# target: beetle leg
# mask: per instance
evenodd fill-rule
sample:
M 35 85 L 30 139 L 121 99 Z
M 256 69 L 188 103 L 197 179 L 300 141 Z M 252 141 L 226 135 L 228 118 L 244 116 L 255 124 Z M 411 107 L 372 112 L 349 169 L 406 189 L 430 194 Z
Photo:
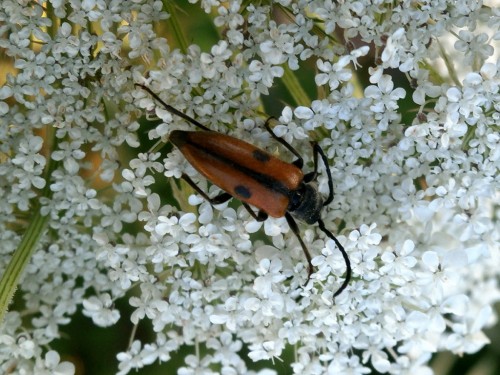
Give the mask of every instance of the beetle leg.
M 228 193 L 224 192 L 212 198 L 207 195 L 203 190 L 201 190 L 191 178 L 185 174 L 182 174 L 181 178 L 182 178 L 199 194 L 210 203 L 213 205 L 216 205 L 224 203 L 233 197 Z
M 242 204 L 253 218 L 257 221 L 260 222 L 264 221 L 268 218 L 268 214 L 265 212 L 261 210 L 259 210 L 257 214 L 253 211 L 249 205 L 244 202 L 241 202 Z
M 310 279 L 313 272 L 313 270 L 312 259 L 308 249 L 307 248 L 300 235 L 300 231 L 293 217 L 287 212 L 285 215 L 285 217 L 289 226 L 292 231 L 296 236 L 299 241 L 299 242 L 306 257 L 308 264 L 308 276 L 306 282 L 304 283 L 304 287 L 308 283 Z
M 314 171 L 306 174 L 304 177 L 304 182 L 307 183 L 316 180 L 317 176 L 318 164 L 318 155 L 320 156 L 324 164 L 328 179 L 329 193 L 328 198 L 324 201 L 323 206 L 327 206 L 332 202 L 333 198 L 333 180 L 330 169 L 328 164 L 328 160 L 324 152 L 320 146 L 316 142 L 312 142 L 313 151 L 314 167 Z
M 281 144 L 291 152 L 297 159 L 293 162 L 291 163 L 293 164 L 299 168 L 302 169 L 303 165 L 304 164 L 303 159 L 299 153 L 286 141 L 282 138 L 277 136 L 272 130 L 269 125 L 270 120 L 273 119 L 277 120 L 276 119 L 275 117 L 269 117 L 266 121 L 264 125 L 266 129 L 275 140 Z

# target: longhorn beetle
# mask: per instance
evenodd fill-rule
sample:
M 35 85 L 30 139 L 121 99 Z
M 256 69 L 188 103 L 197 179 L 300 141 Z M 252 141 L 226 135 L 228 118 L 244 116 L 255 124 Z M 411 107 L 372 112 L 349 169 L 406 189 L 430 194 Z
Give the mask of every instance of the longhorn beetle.
M 312 143 L 314 164 L 314 170 L 304 175 L 302 171 L 304 162 L 299 153 L 288 143 L 273 132 L 269 125 L 270 117 L 265 123 L 265 127 L 272 137 L 290 151 L 297 158 L 294 162 L 288 163 L 244 141 L 211 130 L 199 122 L 164 102 L 160 97 L 145 85 L 136 84 L 164 106 L 166 110 L 186 120 L 203 131 L 189 131 L 175 130 L 170 133 L 169 140 L 175 145 L 194 168 L 207 179 L 225 192 L 211 198 L 196 185 L 186 174 L 181 177 L 196 191 L 213 205 L 224 203 L 233 197 L 238 198 L 251 215 L 258 221 L 264 221 L 270 216 L 278 218 L 284 216 L 289 226 L 299 241 L 308 263 L 308 282 L 313 271 L 311 256 L 300 235 L 299 229 L 294 217 L 309 224 L 318 223 L 319 228 L 334 241 L 343 256 L 346 266 L 346 278 L 333 297 L 340 294 L 347 286 L 351 277 L 350 261 L 344 248 L 336 238 L 326 227 L 320 216 L 322 208 L 333 201 L 333 182 L 327 159 L 323 151 L 317 143 Z M 311 183 L 316 180 L 318 173 L 318 154 L 323 161 L 328 178 L 329 194 L 325 201 Z M 260 210 L 256 214 L 249 205 L 256 206 Z

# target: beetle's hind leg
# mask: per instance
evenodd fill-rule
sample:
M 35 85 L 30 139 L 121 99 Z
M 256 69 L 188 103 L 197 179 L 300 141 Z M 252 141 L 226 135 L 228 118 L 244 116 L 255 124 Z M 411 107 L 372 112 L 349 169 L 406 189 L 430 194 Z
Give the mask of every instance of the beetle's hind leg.
M 252 209 L 247 203 L 243 202 L 241 202 L 242 204 L 249 213 L 256 221 L 260 222 L 264 221 L 268 218 L 268 214 L 265 212 L 261 210 L 259 210 L 256 214 Z
M 212 198 L 208 196 L 206 192 L 205 192 L 197 186 L 195 182 L 188 176 L 186 174 L 182 174 L 181 178 L 185 180 L 193 189 L 212 205 L 216 205 L 224 203 L 233 197 L 229 194 L 230 193 L 224 192 Z

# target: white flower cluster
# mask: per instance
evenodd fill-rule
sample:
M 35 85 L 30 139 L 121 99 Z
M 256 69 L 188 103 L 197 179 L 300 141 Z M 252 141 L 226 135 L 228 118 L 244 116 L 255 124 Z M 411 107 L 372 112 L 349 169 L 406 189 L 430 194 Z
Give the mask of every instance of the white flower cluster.
M 115 325 L 119 319 L 128 319 L 136 326 L 151 325 L 155 339 L 146 343 L 133 335 L 117 355 L 119 375 L 187 353 L 177 374 L 276 374 L 275 369 L 252 371 L 251 362 L 291 356 L 286 373 L 307 374 L 433 374 L 428 362 L 436 352 L 475 353 L 489 341 L 482 330 L 497 320 L 491 306 L 500 299 L 499 277 L 500 263 L 500 112 L 499 7 L 479 1 L 380 1 L 284 0 L 259 2 L 190 0 L 190 9 L 200 7 L 211 16 L 219 38 L 208 48 L 197 45 L 200 35 L 181 36 L 176 2 L 103 0 L 35 1 L 3 0 L 0 12 L 0 71 L 0 276 L 7 267 L 37 210 L 48 223 L 22 276 L 15 301 L 0 326 L 0 373 L 73 374 L 76 368 L 49 347 L 79 309 L 101 328 Z M 145 111 L 163 120 L 148 131 L 149 139 L 164 141 L 172 129 L 194 129 L 133 83 L 145 84 L 169 104 L 210 128 L 270 149 L 274 143 L 262 125 L 266 118 L 258 107 L 280 81 L 295 99 L 301 95 L 290 81 L 305 83 L 301 73 L 315 83 L 315 101 L 284 107 L 274 132 L 295 146 L 310 167 L 312 154 L 307 139 L 317 139 L 329 159 L 336 196 L 322 214 L 323 220 L 344 246 L 352 263 L 353 278 L 346 291 L 333 298 L 344 277 L 345 263 L 334 242 L 313 226 L 300 225 L 303 239 L 313 256 L 314 273 L 306 286 L 307 264 L 299 244 L 283 218 L 256 222 L 243 207 L 228 203 L 212 206 L 174 180 L 185 173 L 212 197 L 220 190 L 202 180 L 178 150 L 128 153 L 125 146 L 138 148 L 143 131 L 137 120 Z M 125 297 L 134 312 L 125 317 L 114 304 Z M 318 191 L 328 194 L 327 174 L 319 174 Z

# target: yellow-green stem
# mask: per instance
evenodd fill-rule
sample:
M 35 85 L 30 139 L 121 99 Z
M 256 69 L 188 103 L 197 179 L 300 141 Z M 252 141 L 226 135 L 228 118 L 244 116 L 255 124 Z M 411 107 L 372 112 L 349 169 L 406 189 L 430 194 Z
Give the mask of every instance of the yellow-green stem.
M 168 20 L 170 25 L 171 25 L 175 40 L 177 43 L 180 49 L 183 54 L 187 54 L 188 48 L 188 44 L 187 40 L 184 35 L 182 28 L 179 23 L 177 15 L 176 14 L 177 12 L 176 7 L 178 6 L 170 1 L 165 1 L 164 4 L 170 16 Z
M 450 77 L 456 85 L 456 86 L 461 88 L 462 86 L 454 68 L 453 64 L 450 60 L 444 48 L 441 43 L 437 39 L 437 44 L 438 44 L 441 55 L 450 75 Z
M 292 71 L 285 63 L 284 68 L 284 73 L 282 79 L 283 82 L 288 91 L 295 101 L 296 105 L 301 106 L 310 106 L 311 100 L 298 79 L 294 71 Z
M 38 244 L 41 237 L 44 233 L 47 226 L 48 220 L 47 216 L 43 216 L 38 208 L 31 221 L 22 239 L 14 253 L 5 271 L 2 276 L 0 283 L 0 323 L 2 323 L 5 315 L 11 302 L 20 279 L 32 255 Z

